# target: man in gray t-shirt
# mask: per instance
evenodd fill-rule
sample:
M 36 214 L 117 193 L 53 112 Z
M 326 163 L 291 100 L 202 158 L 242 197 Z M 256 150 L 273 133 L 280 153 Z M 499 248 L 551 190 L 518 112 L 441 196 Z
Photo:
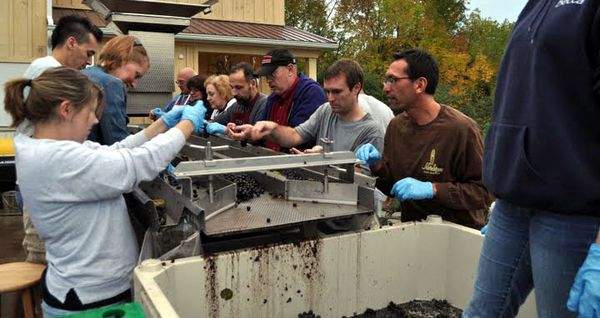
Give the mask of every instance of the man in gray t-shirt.
M 324 145 L 323 138 L 333 141 L 332 151 L 353 151 L 363 144 L 370 143 L 381 150 L 383 146 L 384 135 L 375 120 L 358 105 L 358 97 L 363 85 L 363 73 L 359 64 L 351 60 L 339 60 L 330 66 L 326 71 L 324 83 L 324 89 L 327 95 L 328 102 L 320 106 L 307 121 L 294 128 L 283 126 L 271 121 L 260 121 L 254 125 L 228 126 L 230 136 L 235 139 L 248 139 L 259 140 L 265 138 L 294 151 L 299 152 L 292 147 L 309 142 L 315 143 L 318 145 L 305 151 L 307 153 L 320 151 Z

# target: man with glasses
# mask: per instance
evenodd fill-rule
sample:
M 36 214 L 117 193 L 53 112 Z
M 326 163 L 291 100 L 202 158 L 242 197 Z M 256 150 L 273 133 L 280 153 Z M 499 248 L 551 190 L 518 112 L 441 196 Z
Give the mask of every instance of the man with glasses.
M 438 66 L 433 57 L 426 52 L 417 50 L 394 53 L 394 60 L 390 65 L 385 76 L 383 86 L 390 106 L 398 115 L 390 122 L 385 137 L 383 156 L 373 145 L 363 145 L 356 152 L 357 158 L 369 164 L 373 173 L 378 176 L 377 187 L 385 193 L 389 194 L 401 201 L 401 217 L 403 221 L 412 221 L 424 219 L 428 214 L 440 214 L 443 219 L 475 228 L 480 228 L 485 224 L 487 208 L 493 199 L 482 184 L 482 158 L 483 150 L 481 133 L 476 123 L 470 118 L 455 109 L 438 103 L 434 98 L 439 76 Z
M 295 57 L 291 52 L 285 49 L 275 49 L 268 52 L 263 58 L 261 62 L 262 65 L 258 74 L 265 77 L 271 90 L 271 95 L 268 97 L 264 112 L 260 116 L 259 120 L 264 120 L 271 121 L 283 126 L 295 127 L 306 121 L 319 107 L 327 101 L 325 95 L 319 84 L 313 80 L 303 75 L 298 73 Z M 282 147 L 278 144 L 272 141 L 266 141 L 265 146 L 276 151 L 281 151 Z
M 197 74 L 195 70 L 189 67 L 185 67 L 178 72 L 175 80 L 175 84 L 181 92 L 174 97 L 173 96 L 172 100 L 163 107 L 158 107 L 154 109 L 150 113 L 150 117 L 153 119 L 157 119 L 163 114 L 169 111 L 176 105 L 182 106 L 187 105 L 190 98 L 189 91 L 187 84 L 188 80 Z

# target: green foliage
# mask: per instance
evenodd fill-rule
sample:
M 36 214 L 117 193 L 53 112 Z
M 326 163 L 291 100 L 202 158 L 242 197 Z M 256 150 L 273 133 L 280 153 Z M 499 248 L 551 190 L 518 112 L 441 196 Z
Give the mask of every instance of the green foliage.
M 501 23 L 481 17 L 478 10 L 467 14 L 467 0 L 310 0 L 308 1 L 286 1 L 286 24 L 311 32 L 337 40 L 340 46 L 337 50 L 325 53 L 319 60 L 318 67 L 319 75 L 323 74 L 325 68 L 339 58 L 352 58 L 361 63 L 365 72 L 365 91 L 385 102 L 381 81 L 395 51 L 411 48 L 419 48 L 427 50 L 435 56 L 440 66 L 440 83 L 436 97 L 439 102 L 453 106 L 460 110 L 478 122 L 483 131 L 487 130 L 491 117 L 497 70 L 513 25 L 507 21 Z

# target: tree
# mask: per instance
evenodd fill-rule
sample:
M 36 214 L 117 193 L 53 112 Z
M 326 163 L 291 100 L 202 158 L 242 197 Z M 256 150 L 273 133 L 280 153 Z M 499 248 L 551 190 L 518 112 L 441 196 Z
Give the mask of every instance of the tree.
M 506 21 L 501 23 L 481 17 L 478 10 L 467 15 L 466 0 L 311 0 L 307 1 L 286 1 L 286 23 L 304 30 L 335 39 L 339 42 L 339 49 L 326 53 L 319 61 L 318 70 L 321 75 L 325 68 L 339 58 L 352 58 L 361 63 L 365 72 L 365 91 L 384 101 L 381 79 L 387 68 L 395 51 L 411 48 L 419 48 L 430 52 L 438 61 L 440 68 L 440 82 L 436 99 L 441 102 L 455 106 L 478 122 L 484 130 L 489 124 L 495 88 L 496 73 L 513 25 Z
M 307 0 L 303 1 L 285 1 L 285 21 L 286 25 L 295 27 L 321 36 L 328 37 L 334 36 L 329 25 L 329 15 L 332 12 L 328 10 L 329 3 L 324 0 Z

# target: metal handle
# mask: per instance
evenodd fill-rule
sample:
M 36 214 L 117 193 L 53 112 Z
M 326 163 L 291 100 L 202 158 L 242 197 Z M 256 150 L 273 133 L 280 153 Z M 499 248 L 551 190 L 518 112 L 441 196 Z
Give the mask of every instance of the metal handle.
M 211 146 L 212 150 L 217 150 L 215 151 L 224 150 L 229 150 L 229 145 L 223 145 L 219 146 Z M 208 147 L 206 146 L 196 145 L 189 143 L 186 144 L 186 145 L 191 148 L 202 150 L 204 150 Z M 209 143 L 211 142 L 207 142 L 207 146 Z

